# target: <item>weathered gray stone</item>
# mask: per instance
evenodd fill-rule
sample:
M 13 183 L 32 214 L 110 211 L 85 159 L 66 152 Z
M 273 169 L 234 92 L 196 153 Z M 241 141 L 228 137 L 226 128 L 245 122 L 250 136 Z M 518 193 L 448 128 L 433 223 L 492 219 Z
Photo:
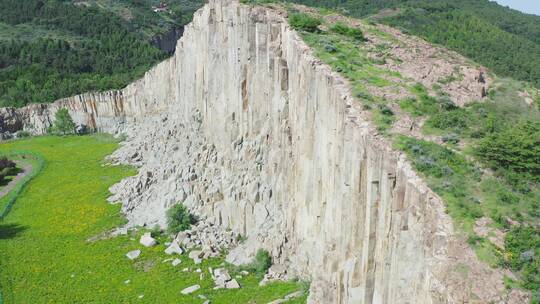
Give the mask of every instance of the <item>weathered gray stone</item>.
M 129 252 L 125 255 L 131 260 L 134 260 L 138 258 L 140 256 L 141 252 L 141 250 L 134 250 Z
M 151 247 L 156 245 L 157 243 L 157 241 L 152 237 L 150 232 L 147 232 L 142 235 L 140 239 L 140 244 L 146 247 Z
M 200 289 L 200 285 L 195 285 L 188 287 L 182 290 L 181 293 L 185 295 L 190 294 Z
M 183 254 L 183 250 L 178 244 L 176 241 L 174 241 L 165 249 L 165 253 L 169 255 L 176 254 L 180 255 Z
M 236 289 L 240 288 L 240 284 L 235 280 L 237 279 L 233 279 L 225 283 L 225 288 L 230 289 Z

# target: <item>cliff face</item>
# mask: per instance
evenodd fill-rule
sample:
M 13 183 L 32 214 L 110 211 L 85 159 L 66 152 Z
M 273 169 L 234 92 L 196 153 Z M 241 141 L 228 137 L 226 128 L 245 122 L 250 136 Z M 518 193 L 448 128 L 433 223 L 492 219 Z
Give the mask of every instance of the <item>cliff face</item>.
M 128 140 L 111 158 L 140 166 L 139 174 L 113 186 L 111 201 L 121 202 L 131 225 L 164 224 L 165 209 L 178 202 L 183 202 L 192 210 L 224 228 L 229 228 L 247 237 L 247 241 L 228 255 L 229 261 L 236 263 L 247 262 L 258 248 L 268 249 L 279 266 L 291 276 L 298 276 L 312 281 L 309 300 L 313 303 L 462 303 L 512 302 L 503 296 L 502 276 L 477 261 L 472 252 L 455 237 L 451 221 L 445 212 L 443 203 L 416 175 L 400 153 L 394 151 L 369 123 L 358 102 L 353 99 L 344 80 L 315 58 L 309 49 L 289 27 L 280 11 L 241 5 L 235 2 L 214 0 L 197 13 L 178 44 L 174 57 L 158 65 L 143 78 L 122 91 L 99 94 L 87 94 L 63 100 L 52 106 L 33 106 L 17 112 L 23 119 L 25 128 L 40 133 L 50 124 L 52 113 L 61 107 L 67 107 L 77 121 L 103 131 L 126 133 Z

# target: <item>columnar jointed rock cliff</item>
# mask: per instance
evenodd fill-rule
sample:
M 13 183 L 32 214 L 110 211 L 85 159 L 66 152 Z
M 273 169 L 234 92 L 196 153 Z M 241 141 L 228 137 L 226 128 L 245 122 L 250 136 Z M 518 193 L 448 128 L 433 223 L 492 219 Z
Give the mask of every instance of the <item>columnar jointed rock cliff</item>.
M 248 237 L 245 243 L 230 253 L 228 260 L 237 263 L 247 261 L 258 248 L 268 248 L 277 264 L 285 266 L 289 275 L 311 280 L 310 301 L 314 303 L 469 303 L 505 302 L 501 276 L 477 261 L 471 251 L 456 237 L 442 201 L 418 178 L 402 155 L 392 149 L 370 124 L 357 101 L 352 98 L 345 81 L 314 57 L 296 33 L 292 31 L 279 11 L 241 5 L 235 2 L 214 0 L 197 13 L 178 44 L 174 57 L 156 67 L 143 78 L 122 91 L 100 95 L 85 95 L 66 100 L 54 107 L 67 106 L 79 121 L 105 131 L 123 130 L 128 136 L 126 143 L 111 158 L 140 166 L 139 174 L 114 186 L 111 201 L 120 201 L 132 225 L 164 224 L 164 212 L 170 206 L 180 201 L 210 221 Z M 50 120 L 50 113 L 26 118 L 40 121 L 32 127 L 46 126 Z M 469 269 L 465 276 L 459 269 Z

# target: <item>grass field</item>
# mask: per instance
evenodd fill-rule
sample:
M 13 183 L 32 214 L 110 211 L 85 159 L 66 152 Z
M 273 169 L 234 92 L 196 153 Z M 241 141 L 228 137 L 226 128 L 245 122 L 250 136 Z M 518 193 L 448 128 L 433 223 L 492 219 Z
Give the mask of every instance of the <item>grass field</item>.
M 213 283 L 208 274 L 208 266 L 214 267 L 222 263 L 222 259 L 206 260 L 199 266 L 203 271 L 205 278 L 201 281 L 190 259 L 185 256 L 181 256 L 182 264 L 176 267 L 162 261 L 170 256 L 165 256 L 163 242 L 156 247 L 143 249 L 138 243 L 138 234 L 91 242 L 87 239 L 110 229 L 124 222 L 119 206 L 107 204 L 108 187 L 125 177 L 135 173 L 134 168 L 104 165 L 104 157 L 117 149 L 117 144 L 112 138 L 102 135 L 79 137 L 40 137 L 0 144 L 0 153 L 27 151 L 42 155 L 45 160 L 45 167 L 22 191 L 10 212 L 0 223 L 0 290 L 6 303 L 204 303 L 198 295 L 204 294 L 213 303 L 266 303 L 300 289 L 300 284 L 295 282 L 273 283 L 262 288 L 257 285 L 261 277 L 248 276 L 238 280 L 243 288 L 236 290 L 213 290 Z M 179 291 L 194 284 L 200 284 L 202 288 L 192 295 L 184 296 Z M 129 261 L 124 255 L 132 249 L 142 249 L 141 257 L 135 261 Z M 295 300 L 287 303 L 304 303 L 306 297 Z M 187 272 L 181 271 L 186 267 L 191 269 Z

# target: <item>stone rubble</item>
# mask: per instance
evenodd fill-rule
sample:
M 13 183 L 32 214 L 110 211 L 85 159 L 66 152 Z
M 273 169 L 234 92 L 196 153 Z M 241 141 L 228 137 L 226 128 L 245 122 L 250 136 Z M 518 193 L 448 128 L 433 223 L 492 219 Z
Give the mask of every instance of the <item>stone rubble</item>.
M 174 244 L 181 244 L 181 246 L 187 250 L 195 248 L 202 248 L 195 250 L 191 250 L 188 255 L 190 259 L 193 259 L 196 263 L 200 263 L 200 261 L 212 257 L 218 257 L 223 250 L 227 250 L 234 247 L 237 243 L 236 238 L 237 240 L 236 234 L 231 231 L 225 231 L 220 227 L 215 225 L 207 220 L 200 220 L 188 230 L 179 232 L 170 246 L 181 247 Z M 167 249 L 170 253 L 173 249 L 169 250 L 170 247 Z
M 268 270 L 265 274 L 263 278 L 259 283 L 259 286 L 264 286 L 269 283 L 275 281 L 286 281 L 290 279 L 288 275 L 287 274 L 287 266 L 286 266 L 282 264 L 273 264 Z
M 175 240 L 165 249 L 165 253 L 169 255 L 175 254 L 182 255 L 184 251 L 183 250 L 178 244 L 179 243 Z
M 143 234 L 140 239 L 140 244 L 146 247 L 152 247 L 156 245 L 157 245 L 157 240 L 152 237 L 150 232 L 147 232 Z

